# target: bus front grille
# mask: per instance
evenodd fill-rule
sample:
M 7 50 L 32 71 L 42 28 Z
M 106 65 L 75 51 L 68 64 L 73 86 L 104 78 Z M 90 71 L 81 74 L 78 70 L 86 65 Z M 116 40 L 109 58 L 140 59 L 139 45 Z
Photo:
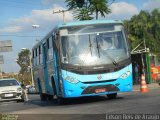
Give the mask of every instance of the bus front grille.
M 95 81 L 83 82 L 82 83 L 86 84 L 99 83 L 109 82 L 113 82 L 117 80 L 118 79 L 110 79 L 112 80 L 107 80 L 99 81 Z
M 119 91 L 119 88 L 117 86 L 109 84 L 109 85 L 93 86 L 90 86 L 85 89 L 82 93 L 83 94 L 92 94 L 97 93 L 96 90 L 104 90 L 101 92 L 115 92 Z

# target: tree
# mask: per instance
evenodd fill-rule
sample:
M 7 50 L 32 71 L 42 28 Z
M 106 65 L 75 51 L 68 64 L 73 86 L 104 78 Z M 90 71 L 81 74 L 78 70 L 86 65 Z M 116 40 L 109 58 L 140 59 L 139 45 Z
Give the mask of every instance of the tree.
M 28 72 L 28 66 L 30 66 L 30 50 L 26 49 L 24 50 L 22 50 L 18 55 L 17 64 L 21 67 L 20 72 L 22 74 L 26 72 Z
M 90 16 L 89 11 L 89 10 L 85 8 L 81 8 L 77 10 L 75 10 L 77 11 L 73 13 L 74 19 L 82 21 L 80 20 L 90 20 L 94 18 Z
M 149 48 L 152 53 L 159 53 L 160 51 L 160 46 L 159 48 L 160 40 L 160 34 L 159 36 L 160 30 L 160 12 L 157 10 L 155 10 L 150 13 L 146 12 L 147 11 L 142 11 L 137 15 L 134 16 L 129 20 L 124 21 L 124 23 L 128 31 L 129 35 L 129 39 L 131 42 L 132 48 L 135 48 L 141 41 L 145 40 L 147 48 Z
M 21 77 L 21 79 L 25 80 L 28 84 L 31 79 L 31 75 L 29 67 L 30 65 L 30 50 L 29 49 L 25 49 L 21 51 L 18 55 L 17 63 L 20 67 L 20 69 L 19 73 Z
M 65 1 L 67 4 L 67 8 L 68 6 L 69 10 L 74 10 L 74 15 L 73 15 L 76 20 L 78 19 L 81 20 L 89 20 L 95 18 L 91 16 L 95 15 L 94 14 L 95 12 L 96 16 L 96 19 L 98 19 L 98 16 L 100 12 L 101 16 L 105 17 L 105 14 L 109 14 L 111 12 L 110 9 L 109 10 L 107 3 L 108 5 L 108 0 L 67 0 Z
M 64 1 L 67 3 L 67 8 L 68 6 L 69 10 L 76 9 L 78 6 L 78 8 L 82 8 L 84 6 L 85 2 L 85 0 L 68 0 Z
M 96 13 L 96 19 L 98 19 L 98 14 L 100 13 L 102 17 L 105 17 L 105 14 L 109 14 L 111 12 L 110 9 L 109 10 L 107 3 L 108 5 L 108 0 L 90 0 L 90 9 L 91 13 Z

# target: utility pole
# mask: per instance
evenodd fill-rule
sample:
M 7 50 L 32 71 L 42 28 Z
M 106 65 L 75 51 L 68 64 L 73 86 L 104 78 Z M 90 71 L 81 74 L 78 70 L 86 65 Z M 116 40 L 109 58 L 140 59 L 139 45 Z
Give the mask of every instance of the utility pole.
M 36 30 L 38 27 L 39 29 L 39 25 L 35 24 L 34 25 L 33 23 L 32 28 L 35 29 L 35 35 L 36 37 L 37 35 L 36 41 L 40 41 L 37 39 L 38 38 L 37 34 L 36 33 L 37 33 Z
M 60 11 L 55 11 L 57 12 L 53 11 L 53 14 L 58 13 L 62 13 L 63 15 L 63 22 L 65 23 L 66 22 L 65 19 L 65 12 L 70 11 L 68 10 L 58 10 Z
M 3 74 L 2 71 L 3 73 L 2 68 L 2 64 L 4 64 L 4 62 L 3 55 L 0 55 L 0 67 L 1 73 L 0 71 L 1 76 L 0 74 L 1 77 L 0 78 L 3 78 Z

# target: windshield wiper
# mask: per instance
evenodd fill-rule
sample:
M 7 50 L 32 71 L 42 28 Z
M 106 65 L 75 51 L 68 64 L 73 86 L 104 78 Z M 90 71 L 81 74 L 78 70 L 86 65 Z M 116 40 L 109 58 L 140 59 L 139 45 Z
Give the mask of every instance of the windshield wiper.
M 98 51 L 98 55 L 100 59 L 100 54 L 98 41 L 96 36 L 96 45 Z
M 118 63 L 109 55 L 107 51 L 105 52 L 109 59 L 112 61 L 113 65 L 118 66 Z

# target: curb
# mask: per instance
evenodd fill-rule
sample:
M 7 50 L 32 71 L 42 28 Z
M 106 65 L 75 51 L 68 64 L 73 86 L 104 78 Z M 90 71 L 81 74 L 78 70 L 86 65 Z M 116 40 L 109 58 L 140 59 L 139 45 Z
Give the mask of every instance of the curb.
M 153 83 L 151 84 L 147 84 L 148 89 L 151 89 L 160 88 L 160 85 L 157 83 Z M 133 91 L 140 91 L 140 85 L 133 85 Z

